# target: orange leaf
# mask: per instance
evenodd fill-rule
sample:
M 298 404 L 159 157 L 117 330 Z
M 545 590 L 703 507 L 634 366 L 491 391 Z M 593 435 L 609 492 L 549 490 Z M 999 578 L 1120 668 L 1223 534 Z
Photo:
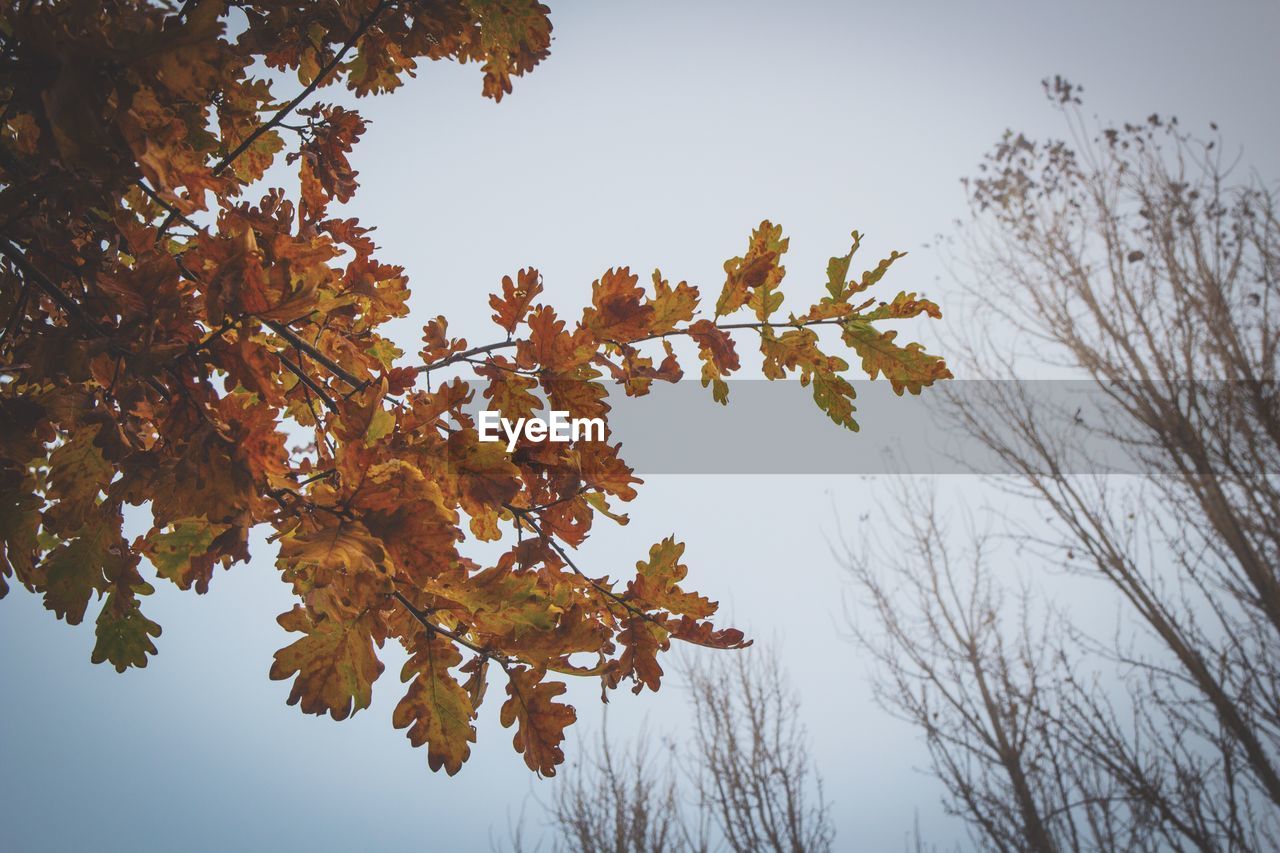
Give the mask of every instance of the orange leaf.
M 408 728 L 406 735 L 415 748 L 426 744 L 428 748 L 428 765 L 434 772 L 444 768 L 449 775 L 456 774 L 470 754 L 470 743 L 475 743 L 476 733 L 474 725 L 475 711 L 469 694 L 448 671 L 462 663 L 461 655 L 453 644 L 445 638 L 423 631 L 416 636 L 411 647 L 412 653 L 402 670 L 401 681 L 411 682 L 407 692 L 397 705 L 392 715 L 393 725 L 398 729 Z
M 513 281 L 509 275 L 502 278 L 502 295 L 490 295 L 489 304 L 494 310 L 493 320 L 510 335 L 514 333 L 516 328 L 525 317 L 534 300 L 543 290 L 540 274 L 535 268 L 518 270 L 517 277 L 518 283 Z
M 365 616 L 344 622 L 326 618 L 315 620 L 299 605 L 277 619 L 286 630 L 305 633 L 303 637 L 275 653 L 269 675 L 272 680 L 284 680 L 296 675 L 288 700 L 289 705 L 299 704 L 304 713 L 320 715 L 327 713 L 335 720 L 341 720 L 370 705 L 372 684 L 385 668 L 376 655 L 372 636 Z
M 513 741 L 516 751 L 523 754 L 527 765 L 542 776 L 555 776 L 555 766 L 563 762 L 564 756 L 560 745 L 563 741 L 565 728 L 576 720 L 576 710 L 570 705 L 554 702 L 554 698 L 567 691 L 564 683 L 544 681 L 545 671 L 517 667 L 508 672 L 507 699 L 501 708 L 500 719 L 504 728 L 519 723 Z

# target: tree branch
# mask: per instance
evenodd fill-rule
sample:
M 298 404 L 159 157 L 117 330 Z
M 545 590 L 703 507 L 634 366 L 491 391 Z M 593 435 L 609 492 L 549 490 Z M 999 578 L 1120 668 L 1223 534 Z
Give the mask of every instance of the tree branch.
M 6 238 L 0 238 L 0 254 L 9 259 L 22 273 L 24 281 L 32 281 L 47 295 L 73 320 L 80 323 L 97 336 L 108 340 L 112 352 L 126 359 L 130 358 L 133 354 L 111 342 L 111 335 L 109 331 L 90 316 L 81 305 L 65 293 L 41 271 L 31 265 L 24 252 Z M 143 380 L 166 401 L 170 398 L 167 390 L 153 376 L 147 376 Z
M 497 661 L 504 671 L 511 665 L 519 662 L 503 654 L 481 646 L 467 639 L 458 632 L 445 629 L 431 622 L 425 613 L 417 608 L 399 591 L 394 591 L 392 595 L 414 618 L 418 623 L 430 633 L 444 637 L 453 641 L 474 652 L 483 658 Z
M 281 323 L 270 320 L 261 321 L 296 349 L 310 356 L 355 390 L 361 390 L 370 383 L 359 380 L 310 344 L 303 340 Z
M 229 166 L 261 136 L 278 125 L 323 83 L 342 61 L 347 53 L 365 34 L 383 12 L 392 4 L 393 0 L 383 0 L 362 19 L 356 29 L 331 60 L 322 67 L 310 83 L 296 96 L 276 112 L 271 119 L 257 128 L 215 166 L 212 172 L 215 176 L 220 175 Z
M 306 373 L 302 368 L 282 353 L 277 353 L 278 357 L 283 365 L 291 372 L 312 392 L 317 395 L 332 413 L 338 414 L 338 409 L 335 401 L 312 379 Z
M 822 325 L 840 325 L 857 318 L 857 312 L 871 304 L 872 300 L 865 303 L 844 317 L 785 323 L 776 323 L 765 321 L 758 321 L 727 324 L 714 324 L 716 328 L 724 331 L 747 329 L 761 330 L 779 328 L 803 328 Z M 432 363 L 417 367 L 418 373 L 427 373 L 460 362 L 471 361 L 476 355 L 486 355 L 493 352 L 518 346 L 522 340 L 508 340 L 471 348 L 448 356 Z M 626 343 L 632 345 L 656 339 L 674 336 L 688 336 L 691 330 L 684 328 L 642 337 Z
M 291 100 L 283 106 L 266 122 L 260 125 L 214 166 L 211 174 L 218 177 L 242 154 L 247 150 L 263 135 L 277 126 L 322 84 L 338 66 L 352 47 L 360 40 L 383 12 L 392 4 L 394 0 L 381 0 L 378 5 L 363 18 L 355 30 L 330 61 L 323 66 L 309 84 Z M 172 210 L 159 229 L 158 239 L 163 236 L 179 214 Z
M 670 633 L 672 629 L 666 623 L 646 611 L 639 608 L 605 586 L 598 580 L 585 573 L 573 560 L 561 544 L 543 530 L 533 517 L 531 511 L 508 504 L 504 504 L 505 508 L 512 512 L 520 522 L 527 524 L 542 541 L 548 545 L 569 568 L 587 582 L 599 593 L 641 619 L 657 626 Z

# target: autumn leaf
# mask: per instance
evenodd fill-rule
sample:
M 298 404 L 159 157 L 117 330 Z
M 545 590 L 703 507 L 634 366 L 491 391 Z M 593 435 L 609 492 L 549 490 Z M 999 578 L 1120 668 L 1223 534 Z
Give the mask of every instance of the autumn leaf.
M 4 483 L 0 488 L 0 499 L 9 510 L 0 513 L 0 598 L 4 598 L 10 590 L 6 578 L 16 576 L 19 582 L 30 587 L 34 580 L 33 576 L 39 552 L 38 536 L 43 501 L 23 488 Z M 10 478 L 0 474 L 0 483 Z
M 519 343 L 517 364 L 526 369 L 536 365 L 553 370 L 559 370 L 571 367 L 578 363 L 576 345 L 563 320 L 559 319 L 555 311 L 547 306 L 538 306 L 532 311 L 527 320 L 530 331 L 529 336 Z
M 692 321 L 695 315 L 699 300 L 698 289 L 682 281 L 673 288 L 656 269 L 652 276 L 654 295 L 648 299 L 647 303 L 653 310 L 648 330 L 650 334 L 663 335 L 676 329 L 680 324 Z
M 627 598 L 647 610 L 661 609 L 676 615 L 688 615 L 698 619 L 707 618 L 715 612 L 716 605 L 703 596 L 682 591 L 677 584 L 686 577 L 689 568 L 678 561 L 686 548 L 683 543 L 676 542 L 674 537 L 669 537 L 651 547 L 648 561 L 637 562 L 637 576 L 627 587 Z
M 638 276 L 631 273 L 629 267 L 618 269 L 611 269 L 592 284 L 592 307 L 585 309 L 582 324 L 599 340 L 609 342 L 627 342 L 647 335 L 653 323 L 655 308 L 645 302 L 644 290 L 638 284 Z
M 704 387 L 711 385 L 714 399 L 721 404 L 727 403 L 728 386 L 722 379 L 739 368 L 740 364 L 732 339 L 728 334 L 710 321 L 704 319 L 696 322 L 689 327 L 689 334 L 699 345 L 699 355 L 703 362 L 701 380 Z
M 498 510 L 511 501 L 520 489 L 519 470 L 510 461 L 502 444 L 495 442 L 480 442 L 474 431 L 460 431 L 452 434 L 448 440 L 450 472 L 455 479 L 460 507 L 469 514 L 475 515 L 492 510 Z
M 553 701 L 567 690 L 563 683 L 545 681 L 545 672 L 527 668 L 516 668 L 508 673 L 507 698 L 501 709 L 500 718 L 503 727 L 518 726 L 513 742 L 516 751 L 523 754 L 527 765 L 541 776 L 555 776 L 556 766 L 564 761 L 564 756 L 560 745 L 564 738 L 564 730 L 576 720 L 576 712 L 572 706 Z
M 638 694 L 647 686 L 652 692 L 659 689 L 664 672 L 658 661 L 658 655 L 670 647 L 670 632 L 658 620 L 641 616 L 630 616 L 623 620 L 623 628 L 618 634 L 617 639 L 623 650 L 617 659 L 613 661 L 606 677 L 606 683 L 611 687 L 617 687 L 623 680 L 631 679 L 634 684 L 632 691 Z
M 356 619 L 394 591 L 394 569 L 387 555 L 384 543 L 373 536 L 364 524 L 328 518 L 319 525 L 304 525 L 281 540 L 278 563 L 283 578 L 302 599 L 312 613 L 341 621 Z
M 255 182 L 263 177 L 278 153 L 285 148 L 284 140 L 277 131 L 267 131 L 250 142 L 242 154 L 233 163 L 234 173 L 239 180 L 245 183 Z
M 862 317 L 866 321 L 872 321 L 886 319 L 905 319 L 915 317 L 923 314 L 935 319 L 941 319 L 941 311 L 939 306 L 929 300 L 918 298 L 916 293 L 900 292 L 890 303 L 882 303 Z
M 117 516 L 114 520 L 100 519 L 80 530 L 77 536 L 56 546 L 39 567 L 44 580 L 37 585 L 44 593 L 44 606 L 69 624 L 78 624 L 82 621 L 89 602 L 94 596 L 107 590 L 109 578 L 126 574 L 137 560 L 119 533 L 120 521 Z
M 355 178 L 358 173 L 353 169 L 347 157 L 366 128 L 364 120 L 356 113 L 338 106 L 316 105 L 299 111 L 299 115 L 310 119 L 306 139 L 297 152 L 288 155 L 286 162 L 300 161 L 302 172 L 301 187 L 304 212 L 312 220 L 320 219 L 330 201 L 346 202 L 353 197 L 358 186 Z
M 422 338 L 424 345 L 419 354 L 423 362 L 427 364 L 443 360 L 466 349 L 466 339 L 452 338 L 447 335 L 448 323 L 447 319 L 441 315 L 425 324 Z
M 732 313 L 747 303 L 755 289 L 761 288 L 772 289 L 779 285 L 785 274 L 785 269 L 779 262 L 780 257 L 788 250 L 789 239 L 782 237 L 782 229 L 766 220 L 752 233 L 746 255 L 731 259 L 725 263 L 726 280 L 716 306 L 716 317 Z
M 148 655 L 155 655 L 157 651 L 152 639 L 161 636 L 161 626 L 142 615 L 139 603 L 134 596 L 114 590 L 108 597 L 98 617 L 96 625 L 96 642 L 91 657 L 92 663 L 110 662 L 119 673 L 130 667 L 146 667 Z
M 543 401 L 533 393 L 539 386 L 538 379 L 518 373 L 512 364 L 502 357 L 494 358 L 492 365 L 477 368 L 476 372 L 478 376 L 489 379 L 489 383 L 482 394 L 490 403 L 489 409 L 498 412 L 512 422 L 528 417 L 543 408 Z
M 540 275 L 535 268 L 520 269 L 514 282 L 510 276 L 504 276 L 501 282 L 502 290 L 501 295 L 495 294 L 490 296 L 489 303 L 494 310 L 493 320 L 510 335 L 514 334 L 516 328 L 524 319 L 535 298 L 542 292 L 543 288 Z
M 903 347 L 895 342 L 898 333 L 895 329 L 881 332 L 865 322 L 857 321 L 844 326 L 844 339 L 861 356 L 864 370 L 872 380 L 882 373 L 889 380 L 896 394 L 901 395 L 905 390 L 918 395 L 922 388 L 952 376 L 943 359 L 926 353 L 920 344 L 912 342 Z
M 838 425 L 857 432 L 860 428 L 853 416 L 856 408 L 853 402 L 856 396 L 855 388 L 843 377 L 833 372 L 816 372 L 812 381 L 813 387 L 813 398 L 820 409 L 825 412 L 832 421 Z
M 96 505 L 99 493 L 109 484 L 114 472 L 94 442 L 100 428 L 91 427 L 72 436 L 50 454 L 49 495 L 60 503 L 46 517 L 60 531 L 69 533 L 81 527 L 90 516 Z
M 863 273 L 859 282 L 851 288 L 852 292 L 859 293 L 864 291 L 877 284 L 884 276 L 892 265 L 907 254 L 895 251 L 879 262 L 876 267 Z
M 454 587 L 444 584 L 440 589 L 441 595 L 456 603 L 476 632 L 493 636 L 509 635 L 515 646 L 521 642 L 523 633 L 551 630 L 556 625 L 556 608 L 548 606 L 550 597 L 539 581 L 539 575 L 532 571 L 513 571 L 497 566 L 469 576 L 465 585 Z
M 335 720 L 342 720 L 370 705 L 372 684 L 382 673 L 384 666 L 377 657 L 372 636 L 367 626 L 368 616 L 361 616 L 344 622 L 324 617 L 313 619 L 301 606 L 297 606 L 280 616 L 277 622 L 288 631 L 302 632 L 304 636 L 275 653 L 269 675 L 272 680 L 295 679 L 287 701 L 291 705 L 298 704 L 304 713 L 320 715 L 327 713 Z
M 861 234 L 856 230 L 851 233 L 852 244 L 848 253 L 841 256 L 834 256 L 829 259 L 827 270 L 827 284 L 828 298 L 834 301 L 845 301 L 847 294 L 847 282 L 849 269 L 853 258 L 860 246 L 861 240 Z
M 402 669 L 401 680 L 409 683 L 408 691 L 395 708 L 392 719 L 395 728 L 408 729 L 406 735 L 414 747 L 428 745 L 428 765 L 434 772 L 444 768 L 449 775 L 456 774 L 470 754 L 470 743 L 475 742 L 476 732 L 473 722 L 475 713 L 471 698 L 468 693 L 450 673 L 450 669 L 462 663 L 462 657 L 453 644 L 438 636 L 424 631 L 415 637 L 411 656 Z
M 697 620 L 688 616 L 683 616 L 678 620 L 662 619 L 662 624 L 670 633 L 673 638 L 705 647 L 725 650 L 743 648 L 751 645 L 752 641 L 746 639 L 742 631 L 733 628 L 717 629 L 710 622 Z
M 204 519 L 184 519 L 177 522 L 167 531 L 153 529 L 138 544 L 139 551 L 151 560 L 159 576 L 171 581 L 183 590 L 195 587 L 201 592 L 207 592 L 217 555 L 210 552 L 210 547 L 216 538 L 228 529 L 229 525 L 211 523 Z
M 480 26 L 480 41 L 481 55 L 485 57 L 483 94 L 497 101 L 512 91 L 511 78 L 529 71 L 549 53 L 551 26 L 548 16 L 549 8 L 535 0 L 464 0 L 463 5 Z

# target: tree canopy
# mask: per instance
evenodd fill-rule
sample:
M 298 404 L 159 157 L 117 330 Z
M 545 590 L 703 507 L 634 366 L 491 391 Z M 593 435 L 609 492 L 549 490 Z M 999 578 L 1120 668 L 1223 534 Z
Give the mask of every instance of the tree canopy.
M 455 774 L 468 757 L 491 663 L 506 677 L 501 718 L 530 769 L 550 776 L 561 761 L 563 732 L 576 717 L 555 674 L 658 689 L 661 654 L 675 639 L 723 649 L 745 644 L 741 631 L 713 626 L 716 603 L 685 588 L 684 546 L 671 536 L 630 567 L 585 567 L 573 556 L 600 515 L 619 524 L 639 482 L 614 441 L 486 443 L 464 406 L 476 399 L 514 419 L 544 407 L 607 420 L 610 393 L 638 396 L 684 375 L 672 338 L 696 345 L 701 383 L 723 404 L 744 334 L 757 341 L 766 378 L 798 377 L 831 420 L 856 430 L 848 351 L 867 373 L 913 393 L 950 375 L 943 360 L 876 324 L 940 312 L 937 306 L 906 291 L 886 300 L 871 294 L 899 252 L 859 275 L 849 274 L 859 240 L 830 262 L 825 290 L 808 309 L 780 314 L 787 237 L 763 221 L 706 307 L 699 287 L 617 267 L 601 273 L 577 319 L 541 302 L 542 278 L 532 267 L 503 278 L 490 298 L 494 340 L 473 346 L 439 316 L 424 323 L 420 352 L 408 355 L 383 333 L 384 323 L 407 314 L 408 278 L 403 267 L 379 261 L 369 226 L 334 211 L 358 190 L 351 154 L 366 126 L 358 112 L 320 97 L 342 85 L 357 97 L 392 92 L 429 59 L 480 64 L 483 95 L 499 102 L 550 53 L 548 8 L 530 0 L 146 2 L 139 0 L 8 0 L 0 13 L 0 434 L 0 597 L 14 580 L 68 624 L 96 621 L 93 660 L 123 670 L 146 665 L 162 629 L 142 611 L 154 580 L 205 594 L 222 568 L 249 560 L 249 531 L 267 525 L 281 578 L 298 600 L 278 621 L 297 638 L 276 653 L 270 678 L 293 681 L 289 702 L 339 721 L 369 706 L 384 644 L 394 640 L 410 652 L 393 721 L 436 769 Z M 478 541 L 511 544 L 490 566 L 466 556 Z M 150 527 L 131 540 L 126 532 L 125 505 L 149 511 Z M 260 186 L 273 163 L 297 173 L 292 188 Z M 466 367 L 471 375 L 428 384 L 428 373 Z M 834 349 L 818 335 L 823 325 L 839 331 Z

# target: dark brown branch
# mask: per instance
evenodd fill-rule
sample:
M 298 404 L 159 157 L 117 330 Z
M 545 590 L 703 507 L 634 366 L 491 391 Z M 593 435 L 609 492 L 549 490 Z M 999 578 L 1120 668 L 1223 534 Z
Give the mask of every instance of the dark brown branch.
M 632 614 L 669 632 L 671 628 L 662 620 L 639 608 L 604 585 L 598 580 L 585 573 L 572 559 L 562 545 L 544 531 L 532 515 L 531 511 L 508 504 L 504 504 L 505 508 L 515 516 L 519 522 L 527 524 L 540 539 L 549 546 L 570 569 L 594 588 L 597 592 L 619 605 Z
M 484 355 L 499 350 L 517 346 L 521 341 L 510 340 L 472 348 L 453 354 L 430 364 L 424 365 L 417 368 L 419 373 L 426 373 L 455 363 L 468 361 L 478 355 Z
M 272 320 L 261 321 L 296 349 L 308 355 L 326 368 L 345 383 L 357 390 L 367 386 L 368 382 L 362 382 L 314 347 L 302 339 L 283 324 Z
M 361 390 L 370 383 L 359 380 L 323 353 L 297 335 L 284 324 L 276 321 L 258 318 L 265 325 L 299 351 L 311 357 L 355 390 Z M 190 280 L 203 286 L 203 282 L 179 259 L 175 259 L 178 269 Z M 204 347 L 208 342 L 224 333 L 239 320 L 239 318 L 223 326 L 197 346 L 195 352 Z
M 212 331 L 197 343 L 193 343 L 183 355 L 193 356 L 210 346 L 213 342 L 221 338 L 225 333 L 233 328 L 240 323 L 243 318 L 237 317 L 226 321 L 217 329 Z
M 143 179 L 139 178 L 134 183 L 154 202 L 166 210 L 169 215 L 165 223 L 170 223 L 175 218 L 196 232 L 203 230 L 174 206 L 159 196 L 153 189 L 149 187 Z M 163 234 L 163 227 L 161 233 Z
M 24 279 L 32 281 L 69 316 L 89 329 L 98 337 L 110 337 L 109 332 L 90 316 L 82 306 L 65 293 L 43 273 L 31 265 L 23 252 L 7 239 L 0 238 L 0 252 L 13 263 L 23 275 Z
M 821 325 L 839 325 L 857 319 L 855 311 L 843 317 L 807 321 L 785 322 L 756 321 L 727 324 L 715 324 L 715 328 L 726 331 L 732 330 L 751 329 L 760 331 L 778 328 L 802 328 Z M 665 337 L 690 334 L 689 329 L 678 329 L 668 332 L 649 335 L 635 340 L 628 343 L 635 344 Z
M 73 320 L 84 326 L 95 335 L 110 341 L 111 336 L 109 331 L 89 315 L 81 305 L 65 293 L 41 271 L 31 265 L 24 252 L 8 240 L 0 237 L 0 252 L 14 264 L 22 274 L 24 281 L 31 281 L 48 296 Z M 169 396 L 167 390 L 154 377 L 148 376 L 143 380 L 164 399 L 168 400 Z M 111 352 L 128 359 L 133 354 L 110 342 Z
M 9 317 L 0 333 L 0 341 L 9 342 L 14 338 L 21 323 L 22 317 L 25 311 L 30 291 L 30 284 L 27 278 L 23 277 L 21 288 Z
M 335 469 L 330 468 L 307 477 L 299 482 L 299 487 L 304 486 L 316 481 L 330 477 L 337 473 Z
M 394 591 L 392 595 L 414 618 L 422 627 L 432 634 L 445 637 L 474 652 L 483 658 L 497 661 L 504 670 L 518 661 L 508 656 L 477 644 L 469 640 L 459 632 L 446 629 L 433 623 L 427 618 L 427 614 L 417 608 L 399 591 Z
M 278 356 L 282 364 L 300 380 L 306 388 L 318 396 L 332 413 L 338 414 L 338 408 L 336 402 L 313 380 L 308 376 L 304 370 L 281 352 Z

